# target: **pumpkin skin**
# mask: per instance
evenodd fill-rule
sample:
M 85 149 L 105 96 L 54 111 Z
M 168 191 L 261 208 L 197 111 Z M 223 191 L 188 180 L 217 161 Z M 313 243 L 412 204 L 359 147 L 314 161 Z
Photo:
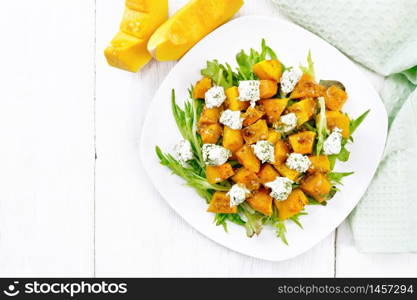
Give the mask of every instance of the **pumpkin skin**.
M 326 108 L 333 111 L 340 111 L 345 103 L 348 97 L 347 93 L 342 89 L 336 85 L 332 85 L 327 89 L 325 94 L 324 96 Z
M 289 149 L 286 143 L 282 140 L 278 140 L 275 145 L 274 150 L 275 160 L 275 164 L 277 164 L 284 163 L 288 156 L 290 152 L 289 153 Z
M 243 147 L 244 143 L 243 136 L 242 138 L 241 130 L 237 130 L 229 128 L 228 126 L 224 126 L 223 137 L 223 139 L 222 143 L 224 148 L 228 149 L 233 153 L 234 153 L 242 147 Z
M 242 111 L 248 108 L 250 104 L 248 101 L 240 101 L 239 98 L 239 94 L 238 87 L 234 87 L 227 88 L 225 92 L 226 98 L 226 99 L 224 103 L 225 107 L 233 111 Z
M 331 185 L 326 175 L 318 172 L 308 176 L 304 179 L 302 180 L 300 188 L 307 194 L 312 197 L 319 202 L 323 202 L 327 199 L 326 197 L 329 193 L 331 189 Z
M 317 172 L 325 173 L 330 172 L 330 162 L 327 155 L 313 155 L 308 157 L 311 163 L 310 168 L 306 171 L 310 174 Z
M 275 206 L 277 207 L 278 211 L 279 218 L 282 220 L 285 220 L 299 213 L 304 207 L 308 202 L 308 199 L 301 189 L 296 189 L 291 192 L 291 193 L 287 199 L 283 201 L 280 201 L 274 200 Z
M 232 178 L 232 180 L 236 183 L 245 184 L 246 188 L 252 191 L 254 190 L 258 190 L 260 187 L 260 180 L 256 173 L 243 167 L 237 170 Z
M 296 85 L 290 96 L 291 99 L 312 98 L 316 98 L 322 96 L 324 96 L 326 89 L 325 87 L 320 85 L 316 83 L 312 77 L 308 74 L 304 73 Z
M 218 123 L 214 123 L 216 124 L 205 124 L 199 127 L 199 133 L 202 139 L 203 143 L 205 143 L 216 144 L 222 134 L 222 126 Z
M 246 112 L 242 114 L 243 119 L 244 117 L 243 126 L 246 127 L 250 125 L 251 125 L 263 117 L 265 114 L 264 110 L 262 106 L 257 106 L 253 107 L 249 107 L 246 111 Z
M 219 107 L 210 108 L 204 107 L 204 108 L 201 114 L 199 122 L 199 125 L 212 124 L 218 123 L 220 118 L 220 115 L 221 111 Z
M 244 139 L 247 144 L 251 144 L 255 143 L 260 140 L 266 140 L 268 137 L 268 127 L 266 121 L 262 119 L 259 120 L 253 124 L 242 129 L 242 134 Z
M 197 82 L 193 90 L 193 98 L 198 99 L 205 99 L 205 94 L 212 86 L 212 81 L 210 78 L 206 77 L 204 77 L 204 78 Z
M 261 189 L 255 192 L 247 199 L 246 200 L 253 209 L 265 215 L 270 216 L 272 215 L 273 211 L 272 205 L 273 201 L 273 199 L 269 194 L 268 190 L 264 189 Z
M 225 163 L 225 164 L 217 166 L 207 166 L 206 169 L 206 175 L 207 181 L 211 184 L 213 184 L 221 182 L 234 175 L 234 172 L 232 167 L 229 163 Z
M 276 82 L 271 80 L 261 80 L 260 83 L 260 98 L 263 99 L 268 99 L 273 97 L 277 94 L 278 90 L 278 86 Z
M 302 154 L 309 154 L 313 152 L 313 147 L 316 135 L 316 133 L 312 131 L 305 131 L 289 136 L 289 141 L 291 146 L 294 151 L 294 152 Z
M 291 112 L 296 114 L 297 118 L 297 126 L 300 126 L 311 119 L 311 118 L 314 114 L 316 110 L 316 102 L 314 99 L 310 98 L 306 98 L 306 99 L 300 101 L 288 107 L 287 111 L 291 113 Z
M 264 60 L 252 66 L 252 70 L 259 79 L 264 80 L 271 80 L 277 82 L 279 82 L 281 78 L 282 74 L 282 64 L 277 60 Z
M 284 111 L 288 103 L 288 99 L 286 98 L 282 98 L 284 99 L 270 99 L 257 101 L 264 107 L 265 114 L 266 112 L 267 119 L 270 124 L 277 122 Z
M 252 172 L 258 173 L 260 169 L 261 163 L 254 153 L 250 145 L 245 145 L 235 153 L 237 159 L 239 163 L 249 170 L 254 171 Z
M 272 165 L 268 164 L 264 164 L 261 168 L 260 172 L 256 175 L 259 177 L 259 181 L 263 184 L 274 181 L 279 175 L 279 174 Z
M 342 130 L 342 135 L 345 139 L 349 138 L 350 134 L 350 121 L 348 116 L 338 111 L 326 111 L 327 126 L 329 130 L 333 130 L 333 128 L 337 127 Z
M 278 164 L 274 164 L 275 169 L 279 172 L 280 175 L 289 179 L 295 182 L 298 181 L 299 177 L 300 177 L 300 173 L 295 170 L 289 168 L 284 164 L 286 163 L 280 163 Z
M 226 192 L 215 192 L 211 200 L 207 210 L 208 212 L 217 213 L 223 213 L 227 214 L 232 213 L 237 213 L 237 206 L 230 207 L 230 198 L 231 197 L 227 196 Z
M 272 128 L 269 128 L 268 132 L 268 136 L 267 141 L 268 141 L 274 145 L 280 140 L 281 136 L 280 132 Z

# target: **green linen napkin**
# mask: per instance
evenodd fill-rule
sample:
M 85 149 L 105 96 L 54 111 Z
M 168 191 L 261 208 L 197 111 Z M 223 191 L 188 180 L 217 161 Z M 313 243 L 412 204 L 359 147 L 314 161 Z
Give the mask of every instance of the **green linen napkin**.
M 366 67 L 386 77 L 381 96 L 386 107 L 389 119 L 389 134 L 383 159 L 373 180 L 365 195 L 349 218 L 357 249 L 364 252 L 408 252 L 417 251 L 417 80 L 417 0 L 274 0 L 282 12 L 295 22 L 325 39 L 352 59 Z

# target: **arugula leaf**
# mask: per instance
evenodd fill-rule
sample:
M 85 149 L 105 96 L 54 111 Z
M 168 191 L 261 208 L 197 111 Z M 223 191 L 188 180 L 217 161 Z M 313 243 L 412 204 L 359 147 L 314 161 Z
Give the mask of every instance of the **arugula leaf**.
M 254 234 L 259 235 L 262 230 L 263 226 L 262 225 L 262 220 L 263 216 L 260 214 L 256 212 L 246 203 L 243 203 L 239 206 L 239 210 L 243 213 L 247 220 L 245 224 L 244 225 L 246 229 L 246 233 L 248 237 L 252 237 Z
M 289 245 L 287 240 L 286 237 L 287 230 L 284 221 L 280 220 L 278 220 L 274 225 L 274 226 L 276 229 L 276 233 L 277 237 L 279 237 L 284 244 Z
M 355 131 L 357 129 L 367 116 L 369 114 L 370 110 L 368 110 L 356 119 L 350 121 L 350 134 L 352 135 Z
M 349 176 L 355 173 L 353 172 L 332 172 L 328 173 L 328 178 L 332 183 L 337 184 L 342 184 L 341 180 L 345 177 Z
M 314 78 L 315 78 L 315 74 L 314 63 L 311 56 L 311 51 L 309 50 L 307 57 L 307 64 L 309 65 L 305 66 L 301 65 L 299 66 L 303 73 L 304 73 L 308 74 Z
M 327 130 L 326 109 L 325 105 L 325 101 L 323 97 L 319 97 L 318 100 L 320 110 L 319 115 L 319 120 L 317 128 L 318 138 L 317 137 L 316 151 L 316 155 L 320 155 L 321 152 L 324 144 L 324 141 L 328 134 Z
M 244 225 L 246 222 L 242 220 L 242 219 L 239 214 L 226 214 L 219 213 L 215 214 L 214 223 L 218 226 L 222 225 L 226 233 L 228 231 L 227 226 L 227 220 L 228 220 L 238 225 Z
M 340 151 L 339 154 L 336 155 L 337 159 L 343 162 L 344 162 L 348 161 L 350 156 L 350 152 L 343 146 Z
M 201 74 L 213 80 L 216 84 L 217 85 L 221 86 L 226 89 L 233 86 L 235 82 L 235 75 L 230 65 L 229 64 L 223 65 L 218 62 L 218 60 L 214 60 L 212 61 L 207 61 L 207 66 L 206 68 L 201 70 Z
M 308 213 L 306 212 L 299 212 L 299 213 L 289 218 L 289 220 L 293 221 L 296 225 L 302 229 L 304 229 L 302 225 L 299 220 L 299 217 L 304 215 L 308 215 Z

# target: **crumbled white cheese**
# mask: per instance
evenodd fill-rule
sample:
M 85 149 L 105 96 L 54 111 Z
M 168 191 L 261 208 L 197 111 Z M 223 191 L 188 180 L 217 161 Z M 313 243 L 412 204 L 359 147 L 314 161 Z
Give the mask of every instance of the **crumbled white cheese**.
M 311 164 L 311 162 L 308 156 L 297 153 L 291 153 L 287 159 L 286 162 L 286 166 L 291 169 L 296 171 L 302 173 L 306 172 L 309 168 Z
M 174 155 L 179 162 L 184 166 L 185 166 L 187 161 L 193 159 L 193 153 L 191 143 L 187 140 L 182 139 L 179 143 L 174 146 Z
M 208 165 L 213 166 L 221 165 L 225 163 L 232 154 L 231 151 L 221 146 L 213 144 L 204 144 L 202 148 L 202 153 L 204 162 Z
M 242 128 L 242 125 L 244 118 L 241 117 L 241 112 L 239 111 L 233 111 L 229 109 L 228 109 L 224 111 L 223 111 L 220 117 L 220 123 L 227 126 L 232 129 L 238 130 Z
M 239 100 L 242 101 L 250 101 L 252 107 L 254 107 L 256 103 L 256 101 L 260 100 L 260 81 L 258 80 L 244 80 L 246 81 L 241 81 L 240 80 L 238 89 L 239 93 Z
M 207 108 L 219 107 L 225 101 L 226 97 L 224 90 L 224 88 L 220 86 L 215 86 L 211 88 L 205 93 L 205 103 Z
M 244 202 L 246 198 L 250 193 L 250 191 L 242 184 L 234 184 L 231 188 L 227 194 L 230 198 L 230 207 L 232 207 L 240 204 Z
M 275 123 L 274 126 L 276 129 L 285 133 L 287 133 L 291 131 L 296 128 L 297 124 L 297 117 L 295 113 L 291 113 L 281 116 L 279 121 L 276 125 Z
M 337 127 L 335 127 L 332 132 L 325 141 L 323 146 L 324 154 L 327 155 L 331 155 L 340 153 L 341 150 L 342 134 L 341 135 L 342 130 Z
M 267 162 L 270 163 L 274 163 L 275 161 L 274 147 L 272 143 L 271 142 L 262 140 L 263 141 L 259 141 L 254 145 L 252 145 L 253 150 L 258 159 L 263 163 Z
M 265 186 L 271 188 L 271 192 L 270 194 L 273 198 L 277 200 L 282 201 L 286 200 L 292 191 L 292 187 L 293 181 L 285 177 L 277 177 L 274 181 L 266 183 Z
M 281 91 L 283 94 L 287 94 L 291 92 L 300 79 L 302 75 L 302 71 L 297 68 L 292 68 L 283 72 L 280 82 Z

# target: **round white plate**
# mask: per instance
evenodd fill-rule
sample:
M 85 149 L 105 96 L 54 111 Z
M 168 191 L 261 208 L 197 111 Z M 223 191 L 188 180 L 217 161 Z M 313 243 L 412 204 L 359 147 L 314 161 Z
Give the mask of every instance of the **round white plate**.
M 331 45 L 313 34 L 293 24 L 271 18 L 254 16 L 235 19 L 219 28 L 201 41 L 183 57 L 166 78 L 156 93 L 149 110 L 144 124 L 140 148 L 142 161 L 154 185 L 171 207 L 192 226 L 211 239 L 224 246 L 247 255 L 267 260 L 278 261 L 288 259 L 308 250 L 332 232 L 349 214 L 365 192 L 375 172 L 383 152 L 387 131 L 387 115 L 379 96 L 364 76 L 352 62 Z M 300 217 L 304 231 L 291 222 L 287 222 L 287 231 L 288 246 L 275 236 L 273 229 L 266 226 L 260 235 L 248 238 L 243 227 L 228 223 L 228 234 L 221 227 L 213 225 L 213 214 L 206 212 L 207 204 L 190 187 L 186 186 L 181 178 L 171 174 L 170 170 L 160 165 L 155 154 L 155 146 L 159 145 L 164 152 L 172 152 L 172 147 L 181 138 L 171 112 L 171 90 L 176 89 L 177 103 L 181 104 L 188 97 L 187 88 L 201 78 L 200 69 L 204 68 L 207 60 L 217 59 L 221 62 L 228 62 L 235 68 L 235 56 L 242 48 L 246 51 L 251 48 L 260 49 L 262 37 L 266 39 L 267 44 L 277 53 L 279 59 L 287 66 L 297 66 L 301 63 L 306 64 L 307 52 L 311 51 L 318 79 L 333 79 L 341 81 L 346 86 L 349 98 L 343 109 L 354 119 L 367 110 L 372 110 L 354 135 L 355 143 L 350 146 L 351 154 L 349 162 L 345 163 L 337 162 L 336 171 L 355 171 L 354 175 L 345 178 L 340 192 L 325 206 L 306 206 L 307 215 Z

